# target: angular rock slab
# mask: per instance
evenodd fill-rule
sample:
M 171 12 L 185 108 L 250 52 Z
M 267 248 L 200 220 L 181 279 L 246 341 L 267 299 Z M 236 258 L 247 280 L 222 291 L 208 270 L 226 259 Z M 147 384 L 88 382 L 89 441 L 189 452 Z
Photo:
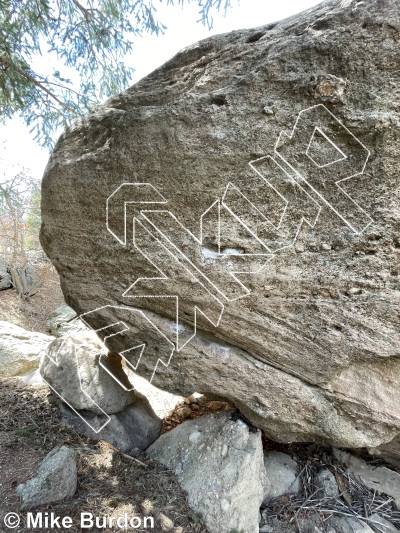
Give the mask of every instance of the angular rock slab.
M 0 375 L 5 376 L 13 376 L 26 374 L 38 366 L 40 357 L 45 349 L 54 339 L 54 337 L 35 332 L 28 331 L 12 323 L 4 321 L 0 321 Z
M 194 392 L 218 395 L 234 403 L 251 422 L 277 441 L 313 441 L 345 447 L 378 447 L 400 435 L 400 359 L 399 173 L 397 84 L 400 49 L 397 42 L 398 0 L 371 0 L 367 2 L 329 0 L 293 18 L 258 28 L 214 36 L 184 49 L 170 61 L 119 96 L 108 101 L 77 121 L 59 138 L 44 175 L 41 243 L 59 272 L 66 302 L 96 330 L 120 323 L 128 328 L 108 340 L 110 350 L 132 355 L 138 373 L 162 389 L 185 396 Z M 131 308 L 131 314 L 116 310 L 122 305 Z
M 348 471 L 361 480 L 367 488 L 380 494 L 385 494 L 393 499 L 396 506 L 400 511 L 400 474 L 386 467 L 370 465 L 363 460 L 348 453 L 340 450 L 335 450 L 335 457 L 346 465 L 348 469 Z
M 189 505 L 202 515 L 207 527 L 211 533 L 228 533 L 234 530 L 250 533 L 258 533 L 259 509 L 264 496 L 265 476 L 261 437 L 260 431 L 252 431 L 242 420 L 232 421 L 233 410 L 215 415 L 207 415 L 195 420 L 182 423 L 173 430 L 161 436 L 147 451 L 148 455 L 171 469 L 178 477 L 183 488 L 188 494 Z
M 44 458 L 38 470 L 36 477 L 18 486 L 16 490 L 21 499 L 21 510 L 31 509 L 46 504 L 57 502 L 73 496 L 77 488 L 77 477 L 76 454 L 74 450 L 65 446 L 55 448 Z

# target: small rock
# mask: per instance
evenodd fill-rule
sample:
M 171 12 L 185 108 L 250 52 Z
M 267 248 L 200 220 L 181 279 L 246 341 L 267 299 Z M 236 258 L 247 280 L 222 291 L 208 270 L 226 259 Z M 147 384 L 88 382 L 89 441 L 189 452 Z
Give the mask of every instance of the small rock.
M 66 304 L 63 304 L 51 312 L 46 323 L 47 326 L 50 332 L 52 330 L 55 332 L 58 328 L 60 324 L 64 322 L 68 322 L 73 319 L 77 318 L 77 313 L 70 307 Z
M 218 401 L 211 401 L 208 405 L 209 409 L 212 411 L 217 412 L 222 411 L 225 409 L 226 405 L 224 402 Z
M 263 112 L 264 114 L 269 115 L 269 116 L 274 115 L 274 111 L 272 107 L 266 105 L 265 107 L 264 105 Z
M 160 523 L 162 531 L 171 531 L 174 527 L 174 522 L 168 517 L 163 513 L 161 511 L 158 516 Z
M 373 513 L 369 518 L 369 522 L 375 529 L 379 530 L 379 533 L 398 533 L 399 531 L 396 527 L 387 520 L 376 513 Z
M 321 246 L 321 249 L 325 251 L 331 250 L 331 246 L 329 244 L 325 243 L 324 242 Z
M 192 412 L 191 408 L 187 406 L 183 406 L 176 409 L 176 413 L 180 418 L 185 419 L 191 416 Z
M 271 452 L 265 455 L 264 464 L 266 475 L 266 483 L 263 503 L 265 503 L 284 494 L 298 494 L 300 487 L 300 483 L 298 477 L 298 465 L 289 455 L 279 452 Z
M 322 469 L 317 475 L 315 481 L 316 488 L 318 489 L 317 496 L 320 498 L 337 498 L 340 493 L 339 488 L 334 475 L 327 469 Z
M 56 337 L 60 337 L 74 334 L 80 331 L 89 331 L 89 329 L 84 322 L 77 318 L 77 313 L 72 308 L 65 304 L 52 311 L 47 320 L 46 325 L 50 333 Z
M 11 275 L 8 273 L 6 269 L 0 266 L 0 290 L 3 290 L 11 288 L 13 286 L 12 281 Z
M 303 517 L 299 516 L 296 521 L 298 527 L 295 528 L 295 531 L 301 533 L 323 533 L 321 529 L 322 521 L 321 516 L 316 512 L 310 512 Z M 282 522 L 283 525 L 281 533 L 287 533 L 288 530 L 285 527 L 288 521 L 283 519 Z
M 272 533 L 273 531 L 273 527 L 266 524 L 259 529 L 259 533 Z
M 16 490 L 17 494 L 21 497 L 22 503 L 21 510 L 24 510 L 37 507 L 41 505 L 57 502 L 71 497 L 75 494 L 77 486 L 77 476 L 76 455 L 75 451 L 70 448 L 63 446 L 54 449 L 45 457 L 40 466 L 36 477 L 18 486 Z
M 194 397 L 196 396 L 190 395 L 192 396 L 187 397 L 184 399 L 184 403 L 188 405 L 197 404 L 198 402 L 198 398 Z

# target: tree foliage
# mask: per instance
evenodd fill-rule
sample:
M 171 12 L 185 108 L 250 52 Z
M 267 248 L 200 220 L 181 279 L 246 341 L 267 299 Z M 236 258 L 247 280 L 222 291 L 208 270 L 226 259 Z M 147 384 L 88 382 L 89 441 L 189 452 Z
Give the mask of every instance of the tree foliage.
M 147 31 L 159 35 L 166 28 L 158 18 L 154 0 L 0 0 L 0 115 L 3 121 L 18 113 L 31 128 L 42 145 L 51 146 L 56 130 L 69 124 L 72 119 L 85 112 L 96 103 L 123 90 L 129 85 L 134 69 L 123 61 L 132 50 L 134 38 Z M 213 10 L 228 9 L 231 0 L 160 0 L 156 3 L 178 4 L 197 3 L 201 21 L 211 27 Z

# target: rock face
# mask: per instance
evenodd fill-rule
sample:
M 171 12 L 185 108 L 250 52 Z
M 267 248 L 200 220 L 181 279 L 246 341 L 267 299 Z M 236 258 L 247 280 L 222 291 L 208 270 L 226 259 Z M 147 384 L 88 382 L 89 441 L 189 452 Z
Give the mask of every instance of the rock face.
M 202 514 L 207 527 L 211 533 L 229 533 L 233 531 L 242 531 L 246 533 L 258 533 L 259 509 L 263 498 L 266 479 L 263 463 L 261 435 L 260 431 L 252 432 L 242 420 L 232 420 L 233 410 L 215 415 L 205 416 L 195 420 L 182 423 L 173 430 L 161 436 L 147 451 L 150 457 L 160 462 L 175 472 L 188 496 L 189 505 L 196 511 Z
M 60 337 L 74 334 L 88 329 L 83 322 L 77 320 L 77 314 L 73 309 L 66 305 L 62 305 L 54 310 L 49 316 L 48 320 L 46 321 L 46 325 L 50 333 L 56 337 Z
M 195 391 L 231 400 L 251 422 L 278 441 L 314 441 L 349 447 L 377 447 L 394 440 L 400 433 L 400 318 L 398 313 L 400 298 L 400 196 L 398 138 L 399 132 L 398 33 L 400 26 L 397 0 L 329 0 L 300 15 L 275 24 L 213 37 L 187 48 L 123 94 L 108 101 L 77 122 L 60 137 L 44 175 L 41 243 L 59 272 L 67 303 L 104 337 L 111 352 L 122 352 L 138 373 L 162 389 L 185 396 Z
M 17 487 L 17 493 L 21 498 L 22 503 L 21 510 L 24 510 L 37 507 L 37 506 L 56 502 L 71 497 L 75 494 L 77 487 L 77 475 L 76 456 L 75 451 L 63 445 L 62 447 L 53 449 L 45 458 L 40 466 L 36 477 Z
M 41 354 L 54 339 L 54 337 L 26 330 L 9 322 L 4 321 L 0 321 L 0 375 L 5 376 L 12 376 L 21 375 L 32 370 L 38 366 Z

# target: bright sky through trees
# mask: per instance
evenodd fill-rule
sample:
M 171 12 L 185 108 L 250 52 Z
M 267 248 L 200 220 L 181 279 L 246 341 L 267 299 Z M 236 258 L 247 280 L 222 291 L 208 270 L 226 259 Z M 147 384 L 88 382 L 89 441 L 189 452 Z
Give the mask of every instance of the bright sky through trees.
M 235 29 L 257 27 L 292 15 L 318 4 L 322 0 L 281 0 L 277 3 L 270 0 L 240 0 L 240 5 L 236 0 L 232 0 L 232 7 L 224 18 L 223 12 L 213 13 L 214 25 L 211 31 L 198 22 L 199 17 L 197 4 L 186 4 L 183 8 L 179 6 L 167 6 L 165 0 L 161 3 L 153 2 L 157 7 L 159 18 L 167 28 L 164 35 L 158 36 L 146 34 L 142 37 L 135 38 L 133 52 L 126 60 L 136 71 L 133 77 L 133 83 L 162 64 L 182 48 L 199 40 L 214 34 L 227 32 Z M 4 173 L 5 165 L 9 172 L 11 168 L 18 170 L 24 167 L 30 170 L 33 176 L 39 178 L 42 174 L 49 155 L 47 150 L 39 148 L 28 129 L 21 120 L 16 117 L 7 121 L 6 126 L 0 127 L 0 176 Z M 48 61 L 48 57 L 42 56 L 44 64 Z M 36 67 L 40 70 L 40 64 Z

